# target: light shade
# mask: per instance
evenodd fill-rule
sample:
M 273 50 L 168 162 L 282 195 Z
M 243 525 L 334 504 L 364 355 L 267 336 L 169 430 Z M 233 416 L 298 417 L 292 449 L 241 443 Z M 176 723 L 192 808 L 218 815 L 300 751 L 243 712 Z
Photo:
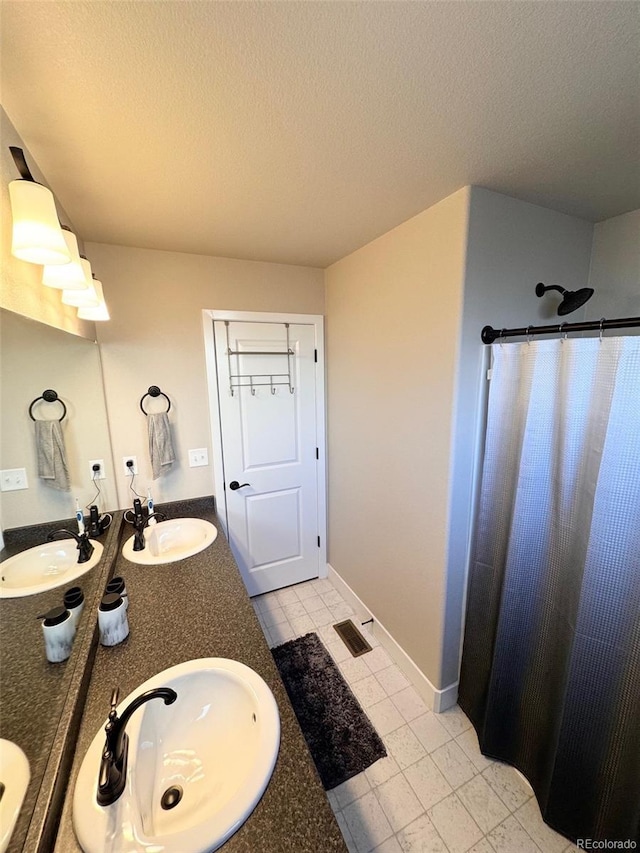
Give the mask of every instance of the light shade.
M 84 258 L 80 257 L 80 263 L 88 286 L 84 290 L 70 289 L 64 289 L 62 295 L 62 304 L 69 305 L 77 308 L 82 307 L 97 307 L 100 303 L 100 299 L 97 295 L 89 261 Z
M 106 321 L 110 319 L 109 313 L 104 299 L 102 283 L 98 280 L 94 278 L 92 282 L 99 300 L 98 306 L 92 307 L 79 307 L 77 314 L 80 319 L 95 321 Z
M 42 283 L 50 287 L 77 291 L 86 290 L 89 286 L 90 274 L 88 281 L 82 265 L 76 236 L 70 231 L 63 228 L 63 236 L 72 261 L 68 264 L 44 265 Z
M 18 179 L 9 183 L 9 190 L 13 221 L 12 255 L 24 261 L 45 265 L 67 264 L 72 260 L 58 220 L 53 194 L 47 187 L 33 181 Z

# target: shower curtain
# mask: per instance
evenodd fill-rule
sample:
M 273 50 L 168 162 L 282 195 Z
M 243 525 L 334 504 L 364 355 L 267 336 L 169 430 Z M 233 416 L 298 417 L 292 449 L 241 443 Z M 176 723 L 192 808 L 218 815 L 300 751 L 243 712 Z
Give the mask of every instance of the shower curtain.
M 598 338 L 494 345 L 481 492 L 470 575 L 459 694 L 459 703 L 475 726 L 483 753 L 517 766 L 533 786 L 545 822 L 568 837 L 640 842 L 640 337 Z

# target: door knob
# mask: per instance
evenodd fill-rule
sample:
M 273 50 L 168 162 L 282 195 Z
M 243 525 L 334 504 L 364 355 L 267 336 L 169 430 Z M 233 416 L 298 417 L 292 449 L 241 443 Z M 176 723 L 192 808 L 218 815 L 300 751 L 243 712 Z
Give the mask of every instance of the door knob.
M 237 490 L 246 486 L 250 486 L 250 484 L 248 483 L 241 484 L 236 480 L 229 482 L 229 488 L 232 490 Z

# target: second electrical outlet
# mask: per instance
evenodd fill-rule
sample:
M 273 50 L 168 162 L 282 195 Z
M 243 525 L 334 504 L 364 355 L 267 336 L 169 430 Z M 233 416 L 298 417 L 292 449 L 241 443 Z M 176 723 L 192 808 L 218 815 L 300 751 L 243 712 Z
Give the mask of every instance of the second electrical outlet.
M 137 457 L 133 455 L 123 456 L 123 467 L 125 476 L 133 476 L 138 474 L 137 461 Z
M 96 460 L 89 460 L 90 478 L 93 480 L 102 479 L 106 478 L 104 467 L 104 460 L 100 459 Z

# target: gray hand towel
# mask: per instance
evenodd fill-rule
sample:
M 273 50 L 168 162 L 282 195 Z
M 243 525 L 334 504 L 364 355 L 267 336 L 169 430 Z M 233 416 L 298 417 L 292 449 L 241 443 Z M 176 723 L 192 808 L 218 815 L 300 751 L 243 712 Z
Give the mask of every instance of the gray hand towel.
M 61 423 L 56 420 L 35 420 L 36 445 L 38 468 L 38 475 L 42 480 L 44 484 L 52 488 L 63 491 L 70 491 L 70 485 L 65 446 Z
M 174 452 L 172 444 L 170 423 L 166 412 L 148 414 L 149 451 L 152 468 L 152 479 L 156 479 L 163 473 L 167 472 L 175 460 Z

